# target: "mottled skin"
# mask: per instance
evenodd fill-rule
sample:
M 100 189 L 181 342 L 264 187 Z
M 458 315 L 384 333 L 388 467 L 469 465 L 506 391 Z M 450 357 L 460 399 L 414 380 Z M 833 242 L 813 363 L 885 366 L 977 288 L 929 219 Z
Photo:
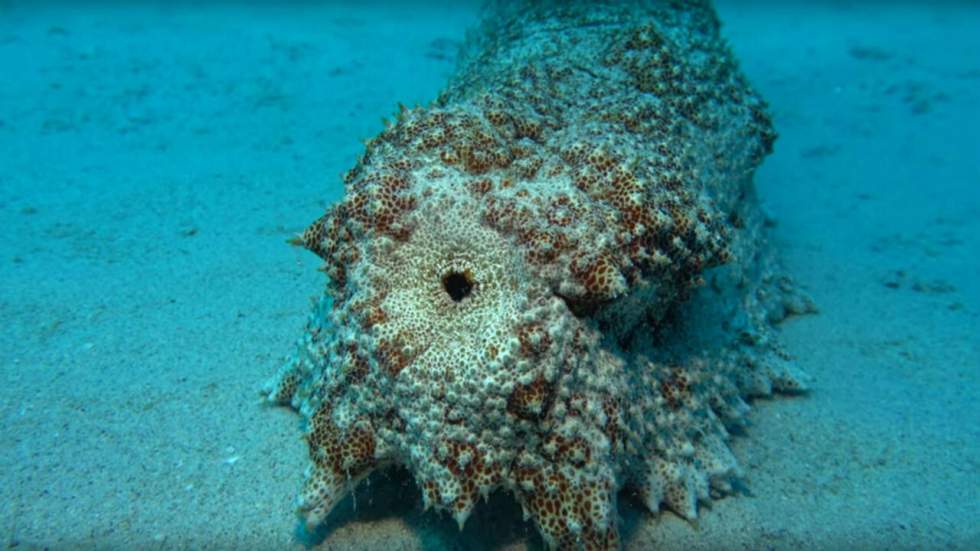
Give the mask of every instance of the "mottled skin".
M 469 39 L 458 73 L 433 106 L 401 111 L 395 122 L 369 143 L 362 159 L 345 177 L 346 196 L 296 240 L 324 259 L 329 282 L 309 321 L 300 348 L 266 388 L 270 401 L 295 406 L 305 417 L 311 462 L 299 507 L 309 525 L 317 526 L 354 484 L 376 469 L 399 464 L 414 474 L 426 505 L 450 512 L 462 525 L 480 497 L 497 490 L 512 492 L 550 547 L 599 549 L 618 548 L 616 493 L 627 485 L 656 513 L 662 504 L 688 519 L 696 515 L 697 503 L 728 491 L 738 467 L 726 444 L 728 426 L 741 422 L 746 397 L 801 389 L 801 383 L 772 341 L 772 324 L 811 307 L 774 268 L 751 183 L 752 173 L 775 140 L 764 106 L 737 70 L 709 5 L 698 2 L 614 2 L 609 5 L 536 2 L 524 7 L 506 3 L 488 9 L 480 32 Z

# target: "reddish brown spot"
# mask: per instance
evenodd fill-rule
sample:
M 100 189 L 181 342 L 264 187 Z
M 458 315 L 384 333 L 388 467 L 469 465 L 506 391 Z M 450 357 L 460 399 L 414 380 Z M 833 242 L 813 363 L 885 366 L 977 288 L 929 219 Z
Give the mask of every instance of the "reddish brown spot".
M 507 410 L 516 416 L 531 421 L 536 421 L 546 416 L 554 397 L 554 385 L 547 383 L 543 378 L 539 377 L 527 385 L 516 385 L 508 399 Z

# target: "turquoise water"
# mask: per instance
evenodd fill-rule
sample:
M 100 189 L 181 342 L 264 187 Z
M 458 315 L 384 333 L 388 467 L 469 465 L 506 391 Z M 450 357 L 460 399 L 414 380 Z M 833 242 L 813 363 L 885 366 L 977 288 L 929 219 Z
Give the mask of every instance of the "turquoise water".
M 403 475 L 374 480 L 343 502 L 320 534 L 300 531 L 293 510 L 306 459 L 293 414 L 258 405 L 257 391 L 301 332 L 309 298 L 323 290 L 315 256 L 283 244 L 343 194 L 340 177 L 400 103 L 425 103 L 434 98 L 452 72 L 456 51 L 478 14 L 476 5 L 375 3 L 265 5 L 261 3 L 163 4 L 0 2 L 0 319 L 4 327 L 0 349 L 0 539 L 16 548 L 160 548 L 486 549 L 539 547 L 534 530 L 506 498 L 479 509 L 461 533 L 447 516 L 423 512 L 418 492 Z M 833 548 L 980 549 L 980 468 L 978 446 L 980 254 L 980 8 L 968 3 L 750 3 L 718 2 L 724 32 L 749 78 L 769 103 L 780 138 L 755 178 L 788 269 L 817 302 L 821 313 L 794 321 L 784 329 L 785 347 L 815 380 L 808 396 L 757 402 L 750 429 L 732 443 L 745 472 L 745 492 L 713 503 L 694 526 L 668 513 L 652 518 L 635 505 L 621 505 L 627 549 Z

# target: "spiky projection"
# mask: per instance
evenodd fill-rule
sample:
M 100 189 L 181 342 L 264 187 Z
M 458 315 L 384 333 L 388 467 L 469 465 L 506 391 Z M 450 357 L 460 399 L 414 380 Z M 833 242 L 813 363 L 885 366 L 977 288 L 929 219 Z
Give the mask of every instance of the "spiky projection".
M 802 383 L 774 344 L 771 324 L 811 306 L 774 267 L 752 185 L 751 176 L 775 139 L 763 103 L 748 86 L 719 35 L 717 18 L 706 2 L 601 2 L 535 2 L 489 8 L 480 30 L 469 39 L 457 74 L 433 106 L 401 110 L 395 122 L 369 143 L 362 159 L 345 175 L 346 196 L 296 240 L 323 259 L 329 281 L 296 352 L 265 389 L 269 401 L 294 407 L 304 416 L 311 463 L 298 505 L 308 524 L 315 527 L 361 478 L 393 464 L 407 468 L 416 479 L 426 506 L 449 512 L 462 525 L 481 497 L 498 490 L 513 493 L 550 547 L 617 549 L 617 491 L 631 486 L 654 513 L 663 505 L 690 520 L 699 503 L 727 492 L 739 469 L 727 443 L 729 429 L 743 418 L 747 397 L 802 389 Z

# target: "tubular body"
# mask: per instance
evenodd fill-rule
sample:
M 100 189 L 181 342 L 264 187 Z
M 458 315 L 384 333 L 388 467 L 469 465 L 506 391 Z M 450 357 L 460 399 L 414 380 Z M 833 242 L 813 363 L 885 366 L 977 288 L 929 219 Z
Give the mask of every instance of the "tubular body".
M 752 174 L 776 138 L 761 101 L 748 86 L 718 33 L 718 21 L 707 2 L 505 2 L 488 7 L 481 27 L 467 41 L 458 72 L 433 106 L 402 110 L 394 123 L 370 142 L 360 162 L 345 175 L 346 197 L 306 230 L 301 242 L 322 258 L 329 281 L 294 355 L 265 389 L 269 400 L 297 408 L 306 420 L 311 463 L 299 506 L 309 525 L 317 525 L 355 483 L 377 469 L 399 464 L 413 472 L 427 506 L 450 512 L 462 525 L 480 497 L 499 490 L 513 493 L 550 547 L 609 549 L 618 548 L 616 492 L 632 486 L 655 513 L 663 504 L 687 519 L 696 516 L 698 502 L 726 493 L 739 469 L 727 446 L 728 428 L 744 418 L 746 397 L 802 389 L 802 382 L 773 343 L 773 323 L 813 308 L 774 267 L 752 186 Z

